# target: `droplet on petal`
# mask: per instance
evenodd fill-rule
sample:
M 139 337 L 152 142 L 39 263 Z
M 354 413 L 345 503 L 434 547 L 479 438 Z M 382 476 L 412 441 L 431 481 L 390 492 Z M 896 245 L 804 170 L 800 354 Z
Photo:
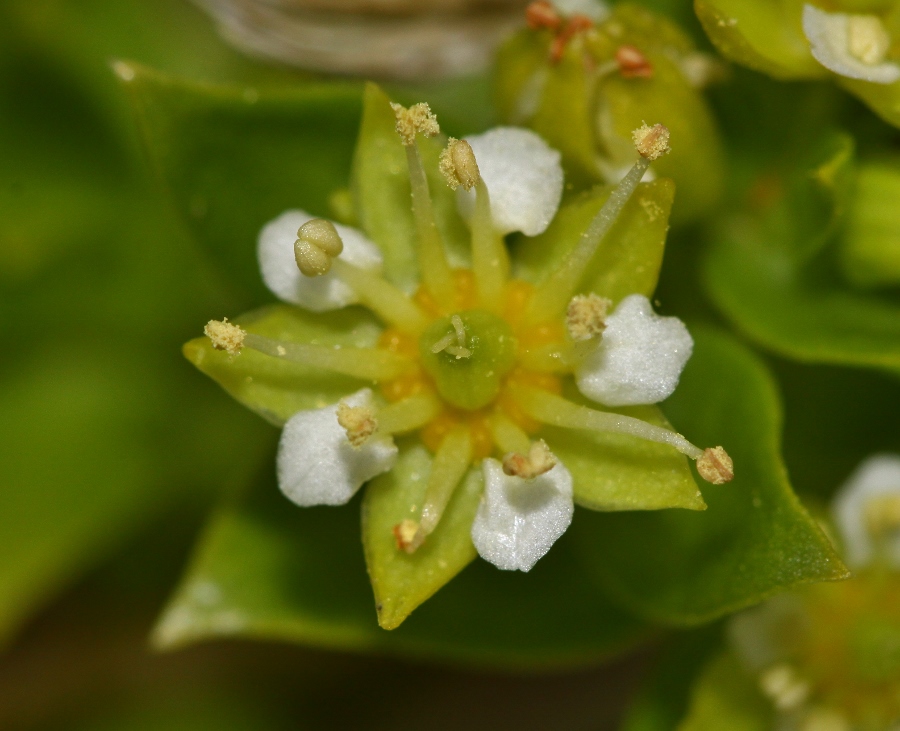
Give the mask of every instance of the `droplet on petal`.
M 259 263 L 265 285 L 280 299 L 315 312 L 322 312 L 344 307 L 357 301 L 356 293 L 333 272 L 312 278 L 303 275 L 298 268 L 294 246 L 300 227 L 317 217 L 300 210 L 288 210 L 265 225 L 259 234 L 257 251 Z M 377 270 L 381 268 L 382 258 L 379 248 L 361 232 L 356 229 L 338 224 L 333 224 L 343 243 L 342 260 L 361 268 Z
M 684 323 L 679 318 L 658 316 L 645 296 L 634 294 L 622 300 L 612 315 L 607 317 L 605 329 L 598 347 L 585 357 L 575 373 L 579 390 L 587 397 L 608 406 L 620 406 L 658 403 L 671 395 L 677 386 L 681 373 L 692 352 L 693 341 Z
M 316 410 L 300 411 L 289 419 L 282 432 L 277 457 L 277 471 L 279 487 L 290 500 L 301 506 L 346 504 L 363 483 L 393 467 L 398 451 L 391 437 L 374 435 L 358 446 L 352 444 L 345 429 L 338 421 L 338 403 Z M 372 409 L 372 393 L 370 389 L 363 389 L 342 400 L 346 407 Z
M 559 462 L 552 469 L 530 480 L 505 474 L 500 461 L 488 458 L 483 461 L 485 488 L 483 499 L 472 526 L 472 538 L 479 555 L 501 569 L 529 571 L 570 525 L 574 511 L 571 473 Z
M 503 235 L 519 230 L 529 236 L 536 236 L 546 230 L 558 209 L 563 189 L 563 173 L 560 153 L 552 148 L 537 134 L 529 130 L 510 127 L 500 127 L 466 139 L 474 153 L 481 176 L 489 191 L 492 217 L 495 229 Z M 471 218 L 475 203 L 475 193 L 459 189 L 457 193 L 460 209 L 464 217 Z

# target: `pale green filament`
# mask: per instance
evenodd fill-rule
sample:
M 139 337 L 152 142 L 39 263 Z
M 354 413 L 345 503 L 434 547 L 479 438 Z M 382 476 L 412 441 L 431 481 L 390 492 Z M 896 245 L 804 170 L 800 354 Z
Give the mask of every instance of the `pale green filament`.
M 323 369 L 366 380 L 381 381 L 395 379 L 410 369 L 410 362 L 405 358 L 387 350 L 372 348 L 342 347 L 336 348 L 332 346 L 286 342 L 274 340 L 248 331 L 243 339 L 244 346 L 279 359 Z
M 419 394 L 391 404 L 380 410 L 377 415 L 379 433 L 390 434 L 400 434 L 416 430 L 426 425 L 439 416 L 443 408 L 441 401 L 436 396 L 429 394 Z
M 377 274 L 357 267 L 339 258 L 335 258 L 332 263 L 333 269 L 338 275 L 356 294 L 362 304 L 374 312 L 384 321 L 411 335 L 419 335 L 428 324 L 428 319 L 423 311 L 401 291 Z
M 473 447 L 470 432 L 466 427 L 460 427 L 448 433 L 441 443 L 433 460 L 420 521 L 416 535 L 413 541 L 413 547 L 417 547 L 436 527 L 457 486 L 465 475 L 471 463 Z
M 594 256 L 602 240 L 608 232 L 633 194 L 650 164 L 650 160 L 640 156 L 637 162 L 614 189 L 577 244 L 554 272 L 541 284 L 537 287 L 527 312 L 526 321 L 533 324 L 547 320 L 563 312 L 576 291 L 587 267 Z
M 561 397 L 542 390 L 524 387 L 516 389 L 516 396 L 519 404 L 528 415 L 540 422 L 559 427 L 602 432 L 611 432 L 631 435 L 641 439 L 670 445 L 678 451 L 697 461 L 705 452 L 689 442 L 681 435 L 667 429 L 653 425 L 638 419 L 614 413 L 597 411 L 571 402 Z
M 527 454 L 530 448 L 530 440 L 526 432 L 502 412 L 496 412 L 490 418 L 489 425 L 493 439 L 499 450 L 505 454 L 514 453 Z
M 453 303 L 455 296 L 455 292 L 452 272 L 446 258 L 442 239 L 437 226 L 426 175 L 417 145 L 413 143 L 405 146 L 410 177 L 412 198 L 412 209 L 417 232 L 417 258 L 425 288 L 441 303 Z
M 482 178 L 475 185 L 476 197 L 474 214 L 471 222 L 472 236 L 472 260 L 474 276 L 481 301 L 486 308 L 496 313 L 502 312 L 504 289 L 509 273 L 510 266 L 508 253 L 502 236 L 495 231 L 491 213 L 489 192 Z

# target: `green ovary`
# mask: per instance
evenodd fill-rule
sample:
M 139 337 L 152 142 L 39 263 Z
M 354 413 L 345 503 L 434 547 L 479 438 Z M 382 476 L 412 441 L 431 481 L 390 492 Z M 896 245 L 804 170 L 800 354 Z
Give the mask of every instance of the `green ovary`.
M 471 353 L 466 357 L 458 357 L 453 351 L 456 347 L 436 353 L 432 349 L 450 334 L 456 333 L 450 317 L 441 318 L 428 327 L 421 337 L 419 343 L 422 365 L 433 380 L 441 397 L 455 407 L 468 410 L 476 410 L 487 406 L 498 396 L 503 379 L 515 364 L 515 339 L 509 326 L 504 320 L 484 310 L 471 310 L 458 313 L 465 330 L 464 348 Z M 453 346 L 461 345 L 454 340 Z

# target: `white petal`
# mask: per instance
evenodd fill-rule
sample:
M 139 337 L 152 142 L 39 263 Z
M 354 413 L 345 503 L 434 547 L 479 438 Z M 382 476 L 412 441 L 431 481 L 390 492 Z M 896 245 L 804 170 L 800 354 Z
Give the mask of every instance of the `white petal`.
M 485 487 L 484 496 L 472 526 L 471 534 L 475 547 L 481 556 L 501 569 L 529 571 L 571 524 L 573 509 L 572 476 L 560 462 L 545 474 L 530 480 L 506 475 L 497 459 L 484 459 L 483 464 Z
M 843 13 L 829 13 L 806 3 L 803 10 L 803 30 L 810 44 L 812 54 L 818 62 L 831 71 L 842 76 L 882 84 L 890 84 L 900 79 L 900 64 L 887 62 L 868 64 L 853 55 L 850 51 L 850 22 L 851 16 Z
M 319 277 L 306 277 L 300 273 L 294 255 L 294 245 L 299 227 L 315 217 L 301 210 L 288 210 L 265 225 L 259 234 L 257 250 L 258 259 L 264 282 L 269 289 L 282 300 L 315 312 L 321 312 L 340 308 L 355 303 L 357 299 L 354 292 L 332 272 Z M 335 224 L 336 229 L 345 244 L 342 259 L 359 267 L 369 269 L 381 269 L 382 257 L 379 248 L 357 229 Z
M 883 454 L 869 457 L 854 471 L 836 495 L 832 503 L 832 515 L 843 539 L 845 563 L 852 568 L 859 568 L 866 565 L 873 558 L 874 544 L 867 527 L 866 506 L 872 498 L 891 496 L 900 497 L 900 456 Z M 900 567 L 900 534 L 895 534 L 886 546 L 889 559 L 895 566 Z
M 641 295 L 633 294 L 621 301 L 613 314 L 609 316 L 598 347 L 585 358 L 576 371 L 576 379 L 579 390 L 587 397 L 608 406 L 620 406 L 656 403 L 665 399 L 675 390 L 682 371 L 692 352 L 693 341 L 684 323 L 676 317 L 662 317 L 654 313 L 649 300 Z
M 277 458 L 277 471 L 279 487 L 288 498 L 300 506 L 325 505 L 339 505 L 348 502 L 364 482 L 392 468 L 398 451 L 391 438 L 375 435 L 358 448 L 351 447 L 346 432 L 337 422 L 337 403 L 320 409 L 298 412 L 287 421 L 281 436 Z M 351 406 L 371 406 L 371 389 L 363 389 L 344 400 Z
M 512 127 L 500 127 L 466 139 L 473 149 L 481 175 L 489 191 L 493 222 L 497 231 L 505 235 L 518 230 L 529 236 L 535 236 L 546 230 L 558 209 L 563 189 L 563 173 L 560 153 L 552 148 L 537 134 L 529 130 Z M 458 190 L 459 208 L 464 217 L 469 218 L 474 210 L 474 191 L 465 191 L 461 186 Z

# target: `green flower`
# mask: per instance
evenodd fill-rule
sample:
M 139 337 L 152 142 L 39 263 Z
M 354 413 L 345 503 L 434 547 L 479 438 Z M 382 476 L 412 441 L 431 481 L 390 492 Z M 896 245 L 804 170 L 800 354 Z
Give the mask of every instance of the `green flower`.
M 574 502 L 599 510 L 706 507 L 682 455 L 698 461 L 699 474 L 716 485 L 732 479 L 731 461 L 720 447 L 703 451 L 672 430 L 654 404 L 672 394 L 693 344 L 679 319 L 655 315 L 647 299 L 656 283 L 672 190 L 668 181 L 640 183 L 651 162 L 668 152 L 668 131 L 660 125 L 636 130 L 637 162 L 616 187 L 590 191 L 557 211 L 564 184 L 558 154 L 532 131 L 504 127 L 463 141 L 450 139 L 439 156 L 437 122 L 426 105 L 390 108 L 381 91 L 369 87 L 360 145 L 378 152 L 380 162 L 358 185 L 384 189 L 394 184 L 397 161 L 405 159 L 412 198 L 410 251 L 399 252 L 397 236 L 381 237 L 402 215 L 367 207 L 364 193 L 356 214 L 363 231 L 295 210 L 286 212 L 262 228 L 257 249 L 264 282 L 285 304 L 228 321 L 210 321 L 204 338 L 187 343 L 185 354 L 237 398 L 283 429 L 278 458 L 280 489 L 298 505 L 343 504 L 369 481 L 363 508 L 366 555 L 383 627 L 396 627 L 408 613 L 395 612 L 397 570 L 441 575 L 432 592 L 478 554 L 503 569 L 529 570 L 571 523 Z M 471 247 L 455 247 L 452 230 L 464 230 L 454 209 L 457 202 L 471 233 Z M 428 159 L 457 192 L 430 190 Z M 503 236 L 517 231 L 526 234 L 511 258 Z M 591 435 L 588 452 L 573 446 L 575 433 Z M 618 411 L 603 411 L 587 406 L 590 398 Z

